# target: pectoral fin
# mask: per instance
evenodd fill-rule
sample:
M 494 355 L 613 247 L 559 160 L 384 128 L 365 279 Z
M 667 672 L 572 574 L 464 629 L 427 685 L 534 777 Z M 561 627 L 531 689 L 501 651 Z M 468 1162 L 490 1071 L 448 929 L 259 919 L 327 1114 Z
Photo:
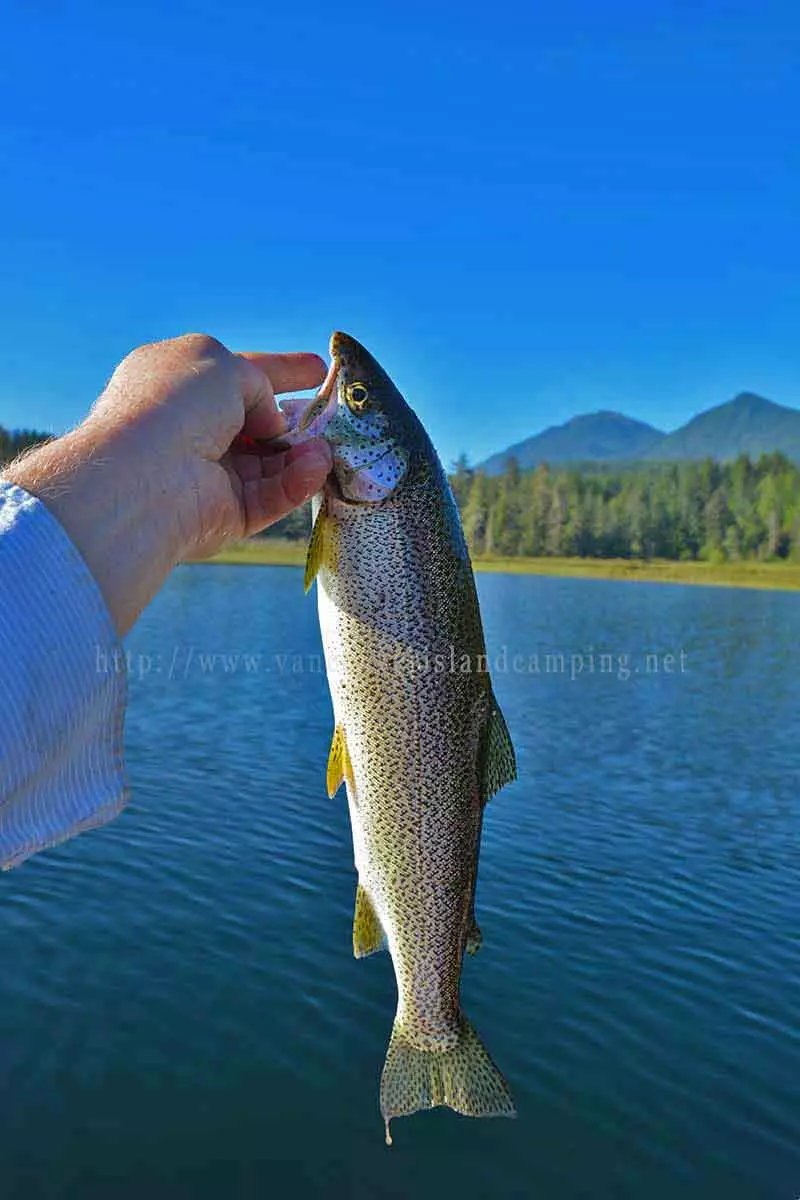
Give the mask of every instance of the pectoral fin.
M 347 781 L 351 788 L 354 789 L 354 777 L 343 728 L 336 725 L 329 754 L 326 777 L 327 789 L 329 797 L 333 797 L 343 781 Z
M 333 566 L 333 533 L 332 524 L 328 517 L 326 504 L 324 500 L 320 505 L 313 528 L 307 552 L 304 577 L 304 589 L 307 594 L 322 565 Z
M 501 787 L 517 778 L 516 758 L 514 749 L 504 717 L 492 693 L 490 713 L 483 739 L 482 753 L 479 777 L 482 802 L 485 804 Z
M 356 958 L 364 957 L 381 949 L 385 939 L 383 928 L 367 893 L 359 882 L 357 888 L 353 926 L 353 951 Z

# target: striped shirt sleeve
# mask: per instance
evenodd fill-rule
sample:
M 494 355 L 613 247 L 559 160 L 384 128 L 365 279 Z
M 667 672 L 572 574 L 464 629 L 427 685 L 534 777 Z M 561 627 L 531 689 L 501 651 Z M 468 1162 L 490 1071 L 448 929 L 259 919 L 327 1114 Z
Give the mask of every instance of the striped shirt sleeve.
M 123 725 L 127 686 L 124 654 L 99 587 L 77 549 L 44 504 L 17 486 L 0 480 L 0 868 L 15 866 L 38 851 L 112 819 L 126 803 L 127 791 L 123 760 Z

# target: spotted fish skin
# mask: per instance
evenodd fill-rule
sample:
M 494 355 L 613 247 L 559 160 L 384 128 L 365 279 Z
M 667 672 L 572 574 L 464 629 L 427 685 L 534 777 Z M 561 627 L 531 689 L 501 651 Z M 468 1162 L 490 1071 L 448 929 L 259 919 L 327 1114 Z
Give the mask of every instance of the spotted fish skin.
M 391 1118 L 443 1103 L 466 1115 L 514 1115 L 509 1088 L 461 1011 L 459 991 L 463 955 L 479 944 L 474 899 L 483 808 L 491 793 L 516 776 L 513 748 L 492 691 L 474 579 L 457 509 L 444 471 L 423 427 L 377 362 L 352 338 L 336 333 L 330 349 L 337 365 L 338 411 L 325 433 L 332 445 L 335 471 L 314 503 L 315 521 L 308 576 L 317 575 L 319 615 L 336 728 L 329 769 L 329 791 L 345 780 L 359 885 L 353 943 L 357 955 L 378 948 L 384 937 L 395 967 L 398 1006 L 381 1084 L 381 1107 L 388 1133 Z

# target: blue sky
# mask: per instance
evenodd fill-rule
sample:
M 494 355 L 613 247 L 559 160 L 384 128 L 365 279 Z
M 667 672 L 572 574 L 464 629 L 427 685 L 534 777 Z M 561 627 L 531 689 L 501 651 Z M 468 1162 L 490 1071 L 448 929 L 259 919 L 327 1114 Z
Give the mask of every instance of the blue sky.
M 118 361 L 134 344 L 191 330 L 205 330 L 237 349 L 325 349 L 333 327 L 354 333 L 382 360 L 426 423 L 446 463 L 463 449 L 475 460 L 575 413 L 610 406 L 667 428 L 745 388 L 800 406 L 800 15 L 796 3 L 608 0 L 380 5 L 300 0 L 290 5 L 189 3 L 114 5 L 65 0 L 13 0 L 4 10 L 0 90 L 0 423 L 62 430 L 80 418 Z

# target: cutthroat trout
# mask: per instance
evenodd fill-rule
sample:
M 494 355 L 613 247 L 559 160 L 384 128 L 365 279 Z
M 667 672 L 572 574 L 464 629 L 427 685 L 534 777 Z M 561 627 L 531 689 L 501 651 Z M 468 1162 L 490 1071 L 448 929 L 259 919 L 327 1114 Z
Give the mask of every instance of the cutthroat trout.
M 444 471 L 423 426 L 377 361 L 354 338 L 336 332 L 331 339 L 331 370 L 317 398 L 296 418 L 296 437 L 320 433 L 331 443 L 334 469 L 313 504 L 314 522 L 306 568 L 306 590 L 317 579 L 320 624 L 336 725 L 326 774 L 329 795 L 346 785 L 358 880 L 353 931 L 354 954 L 360 958 L 388 945 L 397 979 L 398 1005 L 380 1085 L 380 1105 L 389 1145 L 391 1119 L 442 1104 L 468 1116 L 514 1116 L 509 1087 L 460 1008 L 459 990 L 463 956 L 480 945 L 474 902 L 483 809 L 490 796 L 517 776 L 513 746 L 492 689 L 473 574 L 458 512 Z

